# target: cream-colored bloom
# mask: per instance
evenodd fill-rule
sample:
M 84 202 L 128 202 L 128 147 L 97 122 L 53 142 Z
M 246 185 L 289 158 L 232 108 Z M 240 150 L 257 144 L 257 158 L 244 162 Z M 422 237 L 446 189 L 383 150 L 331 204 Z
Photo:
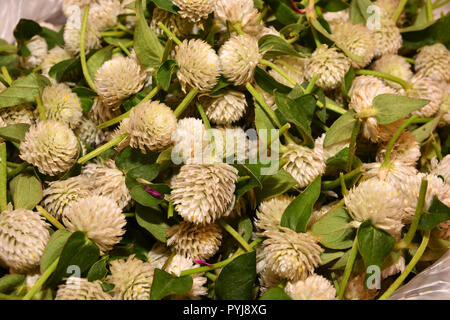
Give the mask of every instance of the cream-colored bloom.
M 342 83 L 345 75 L 350 67 L 351 63 L 350 59 L 346 57 L 343 53 L 338 52 L 336 48 L 329 48 L 324 44 L 316 49 L 308 60 L 305 70 L 305 79 L 309 81 L 314 75 L 318 76 L 316 83 L 317 85 L 325 90 L 328 90 L 336 88 Z
M 64 284 L 59 285 L 58 289 L 56 293 L 55 300 L 112 300 L 112 298 L 109 294 L 104 292 L 101 285 L 101 282 L 97 280 L 93 282 L 89 282 L 87 279 L 74 277 L 73 276 L 68 278 Z
M 62 0 L 62 10 L 66 17 L 70 16 L 70 15 L 71 12 L 69 8 L 72 6 L 77 6 L 81 9 L 83 9 L 88 5 L 90 5 L 95 3 L 99 0 Z
M 206 106 L 205 112 L 209 120 L 216 124 L 223 125 L 229 125 L 241 119 L 245 112 L 247 107 L 247 102 L 244 94 L 241 92 L 233 90 L 229 90 L 223 95 L 217 98 L 211 99 L 207 99 L 208 106 Z
M 63 217 L 63 222 L 69 231 L 82 231 L 86 233 L 87 237 L 97 244 L 101 252 L 106 252 L 112 249 L 116 244 L 120 242 L 125 231 L 124 227 L 126 223 L 125 217 L 120 209 L 114 201 L 109 198 L 98 196 L 92 196 L 82 199 L 70 206 Z
M 169 198 L 173 202 L 178 213 L 187 221 L 198 224 L 208 224 L 223 216 L 227 216 L 233 208 L 235 197 L 234 193 L 235 189 L 235 184 L 238 176 L 237 169 L 227 164 L 220 163 L 202 165 L 192 164 L 184 165 L 181 169 L 172 187 L 172 191 Z
M 185 256 L 191 259 L 201 259 L 206 260 L 213 256 L 219 249 L 222 238 L 222 229 L 216 223 L 201 225 L 197 225 L 184 221 L 171 227 L 166 231 L 167 237 L 167 245 L 173 247 L 177 253 Z
M 256 213 L 256 218 L 254 223 L 256 227 L 259 231 L 272 230 L 278 230 L 280 226 L 282 216 L 289 204 L 293 201 L 294 197 L 287 195 L 281 195 L 274 198 L 264 201 L 260 204 Z
M 379 28 L 375 28 L 373 31 L 375 42 L 375 57 L 379 57 L 388 54 L 397 54 L 398 50 L 401 48 L 403 40 L 399 30 L 396 26 L 394 21 L 389 18 L 385 18 L 381 17 L 380 26 Z
M 42 67 L 42 73 L 47 76 L 49 72 L 52 67 L 62 61 L 67 60 L 71 58 L 71 55 L 64 49 L 60 47 L 56 46 L 55 47 L 48 51 L 48 53 L 43 60 L 41 65 Z
M 221 46 L 219 50 L 219 56 L 222 69 L 222 73 L 226 79 L 238 86 L 243 85 L 252 80 L 254 75 L 255 69 L 262 58 L 262 55 L 259 51 L 258 42 L 256 38 L 246 35 L 238 35 L 232 37 Z
M 442 43 L 437 43 L 432 45 L 422 47 L 417 51 L 419 52 L 415 58 L 415 62 L 414 66 L 416 71 L 417 72 L 436 81 L 450 81 L 450 52 Z
M 31 69 L 36 67 L 40 65 L 46 56 L 48 51 L 47 43 L 46 43 L 45 39 L 39 36 L 34 36 L 30 41 L 26 43 L 26 46 L 30 52 L 29 56 L 21 58 L 21 64 L 24 68 Z
M 22 104 L 21 105 L 10 107 L 0 109 L 0 117 L 3 121 L 5 125 L 3 126 L 7 126 L 16 124 L 23 123 L 31 125 L 34 125 L 36 121 L 36 117 L 33 109 L 30 105 Z
M 86 144 L 91 147 L 96 147 L 105 140 L 105 133 L 101 130 L 97 128 L 94 122 L 90 119 L 86 117 L 82 117 L 80 124 L 74 129 L 74 133 Z
M 115 299 L 120 300 L 150 300 L 150 292 L 153 279 L 154 269 L 152 265 L 148 263 L 136 258 L 134 254 L 125 259 L 119 259 L 111 261 L 110 266 L 111 274 L 106 279 L 106 281 L 115 285 L 112 294 Z
M 117 23 L 117 16 L 121 13 L 122 7 L 120 2 L 116 0 L 97 0 L 97 3 L 93 4 L 90 11 L 89 16 L 89 23 L 95 25 L 97 29 L 101 32 L 111 28 L 115 27 Z
M 420 117 L 432 117 L 439 109 L 442 99 L 442 92 L 441 88 L 435 81 L 420 74 L 416 74 L 416 75 L 412 77 L 410 83 L 411 87 L 405 90 L 400 91 L 400 94 L 413 98 L 426 99 L 430 101 L 430 102 L 420 109 L 413 113 L 416 114 Z
M 347 147 L 349 147 L 350 139 L 346 140 L 344 140 L 340 142 L 335 143 L 326 147 L 323 147 L 323 151 L 326 159 L 330 158 L 334 156 Z M 323 146 L 324 141 L 327 133 L 323 133 L 320 137 L 317 138 L 317 144 Z
M 411 66 L 404 57 L 394 54 L 386 54 L 381 57 L 374 62 L 372 66 L 373 70 L 389 74 L 399 78 L 405 81 L 408 81 L 412 78 L 413 74 L 411 70 Z M 396 89 L 401 89 L 401 85 L 395 82 L 383 79 L 384 82 L 390 86 Z
M 67 124 L 72 128 L 77 127 L 81 120 L 82 112 L 81 103 L 76 93 L 73 93 L 69 87 L 63 83 L 45 87 L 42 94 L 42 101 L 47 119 L 60 121 Z
M 197 22 L 207 17 L 211 13 L 213 12 L 216 0 L 173 0 L 173 3 L 181 9 L 177 12 L 181 17 L 189 19 L 193 22 Z
M 167 247 L 165 243 L 157 242 L 152 246 L 152 249 L 148 252 L 147 257 L 147 261 L 154 269 L 159 268 L 157 269 L 162 269 L 167 260 L 171 255 L 171 252 Z
M 331 282 L 322 276 L 314 274 L 304 280 L 290 281 L 286 284 L 285 291 L 292 299 L 297 300 L 336 300 L 336 290 Z
M 289 56 L 284 56 L 277 59 L 275 63 L 278 67 L 282 70 L 292 79 L 298 84 L 302 84 L 305 80 L 305 70 L 308 63 L 308 59 Z M 293 87 L 293 84 L 287 80 L 277 72 L 272 69 L 268 72 L 275 80 L 289 87 Z
M 167 268 L 167 272 L 175 274 L 178 277 L 182 271 L 199 267 L 199 265 L 193 263 L 191 259 L 177 253 L 172 259 Z M 203 273 L 196 273 L 198 274 L 191 275 L 193 282 L 191 289 L 185 294 L 182 296 L 186 299 L 200 299 L 200 297 L 207 294 L 207 289 L 204 285 L 206 284 L 207 280 L 203 275 Z
M 183 37 L 188 36 L 191 32 L 193 28 L 194 24 L 190 20 L 182 18 L 180 15 L 172 13 L 163 9 L 157 8 L 153 9 L 152 21 L 150 22 L 150 26 L 154 32 L 159 35 L 163 35 L 164 31 L 158 27 L 158 23 L 161 22 L 178 37 Z
M 279 285 L 282 281 L 282 280 L 279 276 L 269 269 L 263 269 L 258 273 L 258 277 L 260 288 L 260 292 L 261 294 L 265 293 L 268 289 L 273 288 Z M 257 252 L 260 251 L 257 248 Z
M 76 162 L 79 151 L 78 141 L 72 130 L 66 125 L 60 122 L 50 120 L 46 122 L 42 122 L 30 127 L 29 131 L 26 133 L 24 141 L 20 144 L 20 158 L 37 167 L 40 172 L 49 175 L 56 175 L 68 171 Z
M 407 166 L 415 166 L 421 155 L 420 148 L 420 143 L 416 139 L 413 134 L 408 131 L 404 131 L 399 137 L 395 143 L 391 150 L 390 156 L 390 160 L 395 160 Z M 385 157 L 386 150 L 388 143 L 384 143 L 377 152 L 376 161 L 383 162 Z
M 100 124 L 104 122 L 112 119 L 120 115 L 122 113 L 121 112 L 120 108 L 114 107 L 113 109 L 110 107 L 105 103 L 103 101 L 100 97 L 96 97 L 93 104 L 89 114 L 90 118 L 97 124 Z
M 56 218 L 60 219 L 65 213 L 70 205 L 81 199 L 89 196 L 90 194 L 89 181 L 83 176 L 76 176 L 65 180 L 61 180 L 50 182 L 47 188 L 44 189 L 43 194 L 44 198 L 42 202 L 45 209 Z
M 32 211 L 20 208 L 13 211 L 10 204 L 0 215 L 0 264 L 9 267 L 16 273 L 31 273 L 39 267 L 40 261 L 50 237 L 49 226 L 39 214 Z
M 255 157 L 257 152 L 257 140 L 249 139 L 249 137 L 243 129 L 238 127 L 223 128 L 220 127 L 210 130 L 214 137 L 215 156 L 220 159 L 227 159 L 223 162 L 229 163 L 237 161 L 239 163 L 243 163 L 247 159 L 251 157 Z
M 81 29 L 82 22 L 83 12 L 79 7 L 75 6 L 69 6 L 66 11 L 67 21 L 65 26 L 64 33 L 65 49 L 73 55 L 77 55 L 80 51 Z M 100 32 L 94 24 L 88 23 L 87 24 L 85 36 L 85 47 L 86 53 L 93 49 L 97 49 L 101 47 L 101 37 Z M 88 15 L 91 16 L 91 13 Z
M 355 222 L 355 226 L 358 226 L 369 219 L 374 226 L 387 232 L 398 239 L 403 225 L 402 221 L 404 217 L 403 204 L 404 206 L 403 196 L 392 184 L 376 179 L 369 179 L 352 188 L 347 195 L 344 196 L 345 204 L 351 216 Z
M 175 59 L 179 67 L 177 74 L 178 79 L 180 82 L 184 92 L 192 88 L 197 88 L 201 91 L 208 91 L 214 87 L 217 83 L 220 75 L 220 61 L 218 56 L 212 47 L 204 41 L 199 39 L 194 39 L 190 40 L 185 40 L 177 47 L 177 51 Z
M 441 83 L 442 95 L 442 99 L 440 107 L 439 112 L 443 113 L 442 121 L 443 119 L 445 124 L 450 124 L 450 83 L 446 82 L 442 82 L 444 83 Z
M 323 14 L 323 18 L 327 21 L 333 31 L 334 26 L 335 26 L 346 22 L 350 20 L 349 9 L 339 10 L 341 11 L 331 12 L 327 12 Z
M 432 159 L 431 165 L 432 163 L 431 173 L 437 176 L 441 176 L 447 184 L 450 184 L 450 155 L 446 155 L 439 163 L 436 158 Z
M 216 19 L 221 22 L 221 24 L 226 26 L 228 20 L 233 25 L 239 24 L 243 31 L 244 32 L 250 35 L 256 36 L 262 32 L 263 26 L 258 20 L 260 14 L 258 10 L 254 6 L 253 0 L 217 0 L 215 4 L 214 14 Z

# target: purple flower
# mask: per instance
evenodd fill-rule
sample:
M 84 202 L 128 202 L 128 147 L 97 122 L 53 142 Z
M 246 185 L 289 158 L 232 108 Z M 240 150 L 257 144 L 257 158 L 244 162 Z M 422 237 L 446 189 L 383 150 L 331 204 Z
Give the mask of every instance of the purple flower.
M 207 266 L 211 266 L 213 265 L 206 262 L 203 260 L 199 259 L 195 259 L 194 262 L 197 264 Z
M 145 190 L 147 192 L 153 196 L 156 197 L 161 197 L 164 195 L 160 193 L 155 190 L 148 187 L 146 187 Z

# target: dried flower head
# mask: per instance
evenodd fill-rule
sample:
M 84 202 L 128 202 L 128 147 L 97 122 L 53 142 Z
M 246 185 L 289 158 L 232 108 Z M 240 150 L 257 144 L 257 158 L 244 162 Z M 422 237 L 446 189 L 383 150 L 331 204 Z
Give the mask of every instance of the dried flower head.
M 46 55 L 41 64 L 43 74 L 48 76 L 49 71 L 52 67 L 60 62 L 71 58 L 71 55 L 64 49 L 60 47 L 56 46 L 55 47 L 48 51 L 47 55 Z
M 250 35 L 256 36 L 261 33 L 263 28 L 263 24 L 258 21 L 259 14 L 258 10 L 254 8 L 254 4 L 252 0 L 217 0 L 215 4 L 214 14 L 216 19 L 222 24 L 226 26 L 228 21 L 233 25 L 239 24 L 239 25 L 244 32 Z
M 44 38 L 38 36 L 34 36 L 30 41 L 26 43 L 26 46 L 30 52 L 30 55 L 26 57 L 21 57 L 21 64 L 24 68 L 31 69 L 36 67 L 40 65 L 43 61 L 47 54 L 48 50 L 47 44 Z
M 21 208 L 14 210 L 10 204 L 0 215 L 0 264 L 9 267 L 16 273 L 31 273 L 39 267 L 40 261 L 47 243 L 50 239 L 49 226 L 39 214 L 32 211 Z
M 336 300 L 336 290 L 331 282 L 322 276 L 314 274 L 304 280 L 290 281 L 286 284 L 285 291 L 292 299 L 297 300 Z
M 305 70 L 308 63 L 308 59 L 289 56 L 283 56 L 276 60 L 275 64 L 297 83 L 302 84 L 305 80 Z M 277 72 L 272 69 L 268 72 L 275 80 L 289 87 L 293 87 L 293 84 L 287 80 Z
M 322 145 L 323 151 L 326 159 L 330 158 L 334 156 L 347 147 L 349 147 L 350 141 L 350 139 L 344 140 L 333 144 L 323 148 L 323 144 L 327 133 L 323 133 L 320 137 L 318 137 L 316 142 L 318 145 Z
M 40 172 L 49 175 L 56 175 L 67 171 L 75 164 L 79 150 L 78 141 L 72 130 L 66 125 L 60 122 L 51 120 L 46 122 L 39 122 L 38 124 L 31 126 L 20 146 L 20 158 L 37 167 Z
M 105 140 L 105 133 L 101 130 L 97 128 L 95 123 L 89 118 L 83 116 L 79 125 L 74 129 L 74 133 L 78 136 L 80 140 L 86 144 L 91 147 L 96 147 Z
M 117 16 L 121 13 L 122 9 L 121 3 L 116 0 L 96 0 L 97 2 L 92 5 L 89 15 L 89 23 L 95 25 L 97 29 L 101 32 L 111 28 L 115 27 L 117 23 Z
M 237 179 L 237 169 L 227 164 L 219 163 L 201 165 L 195 164 L 183 165 L 172 187 L 172 191 L 169 198 L 173 202 L 178 213 L 187 221 L 198 224 L 208 224 L 223 216 L 227 216 L 231 211 L 233 207 L 235 199 L 234 192 Z
M 209 14 L 213 12 L 216 0 L 173 0 L 173 3 L 181 9 L 177 13 L 182 17 L 188 19 L 193 22 L 198 22 L 202 19 L 206 18 Z
M 200 266 L 193 263 L 191 259 L 177 253 L 172 259 L 167 267 L 167 272 L 173 273 L 178 277 L 182 271 L 194 268 Z M 206 277 L 204 277 L 202 273 L 198 273 L 191 276 L 193 280 L 192 288 L 186 293 L 182 296 L 186 299 L 200 299 L 200 297 L 207 294 L 207 288 L 203 285 L 205 285 L 207 281 Z
M 392 19 L 386 18 L 381 17 L 380 26 L 379 28 L 375 28 L 373 31 L 375 42 L 375 57 L 379 57 L 388 54 L 396 54 L 401 47 L 403 41 L 399 30 Z
M 22 123 L 33 125 L 35 124 L 36 120 L 35 114 L 33 109 L 30 105 L 22 104 L 21 105 L 10 107 L 0 109 L 0 118 L 2 119 L 6 126 Z
M 241 92 L 233 90 L 229 90 L 223 95 L 217 98 L 209 100 L 208 98 L 209 106 L 207 106 L 205 111 L 208 119 L 214 123 L 221 125 L 229 125 L 241 119 L 245 112 L 247 107 L 247 102 L 244 94 Z
M 419 52 L 416 57 L 414 66 L 416 71 L 421 74 L 436 81 L 450 81 L 450 72 L 449 68 L 450 62 L 450 52 L 442 43 L 437 43 L 432 45 L 422 47 L 417 51 Z
M 152 249 L 148 252 L 147 257 L 147 261 L 152 267 L 156 269 L 157 268 L 162 269 L 164 265 L 167 260 L 171 255 L 171 252 L 167 247 L 165 243 L 157 242 L 152 246 Z
M 399 78 L 405 81 L 408 81 L 412 78 L 413 74 L 411 70 L 411 66 L 404 57 L 394 54 L 386 54 L 381 57 L 374 62 L 372 66 L 373 70 L 389 74 Z M 401 89 L 401 85 L 395 82 L 387 80 L 382 80 L 387 84 L 392 87 L 396 89 Z
M 415 74 L 411 79 L 410 83 L 411 87 L 405 90 L 400 91 L 400 94 L 413 98 L 428 99 L 430 102 L 420 109 L 413 113 L 421 117 L 432 117 L 439 109 L 441 103 L 442 97 L 442 92 L 441 88 L 435 81 L 420 74 Z
M 265 201 L 260 204 L 256 213 L 256 219 L 254 223 L 259 231 L 272 230 L 279 230 L 282 216 L 285 210 L 288 206 L 294 199 L 294 197 L 287 195 L 281 195 Z
M 76 93 L 73 93 L 69 87 L 63 83 L 60 83 L 45 87 L 42 94 L 42 101 L 47 119 L 56 120 L 65 123 L 72 128 L 77 127 L 81 120 L 82 112 L 81 103 Z
M 91 196 L 82 199 L 72 204 L 65 213 L 62 220 L 67 229 L 73 232 L 78 231 L 82 231 L 86 233 L 87 237 L 97 244 L 101 252 L 106 252 L 112 249 L 114 245 L 120 242 L 122 236 L 125 232 L 124 227 L 126 223 L 125 217 L 120 209 L 114 201 L 109 198 L 98 196 Z
M 163 9 L 155 8 L 153 11 L 152 20 L 150 23 L 150 27 L 159 35 L 163 35 L 164 31 L 158 27 L 158 23 L 161 22 L 178 37 L 184 37 L 190 34 L 193 28 L 194 24 L 190 20 L 182 18 L 180 15 L 172 13 Z
M 219 56 L 222 68 L 222 73 L 226 79 L 232 82 L 236 85 L 244 85 L 253 79 L 255 69 L 262 58 L 262 55 L 259 51 L 258 43 L 257 39 L 251 36 L 243 35 L 238 35 L 232 37 L 221 46 L 219 50 Z
M 265 293 L 268 289 L 273 288 L 279 285 L 282 281 L 282 280 L 279 276 L 269 269 L 263 269 L 260 271 L 258 271 L 258 265 L 257 268 L 257 272 L 259 277 L 258 277 L 260 288 L 260 292 L 261 294 Z M 257 249 L 257 256 L 260 251 L 262 251 Z
M 83 12 L 79 7 L 75 6 L 69 6 L 66 12 L 67 20 L 64 31 L 64 36 L 65 48 L 70 54 L 75 55 L 79 54 L 80 50 L 81 30 L 81 24 Z M 88 52 L 93 49 L 97 49 L 101 47 L 101 37 L 100 32 L 95 25 L 91 23 L 87 23 L 85 38 L 85 50 Z M 91 13 L 88 15 L 91 16 Z
M 112 298 L 109 294 L 104 292 L 102 288 L 101 282 L 97 280 L 93 282 L 89 282 L 87 279 L 83 278 L 73 277 L 74 276 L 67 278 L 66 283 L 59 285 L 58 289 L 56 293 L 55 300 L 112 300 Z
M 446 82 L 445 83 L 441 83 L 442 94 L 442 98 L 440 107 L 439 112 L 443 114 L 442 120 L 444 120 L 444 124 L 450 124 L 450 83 Z

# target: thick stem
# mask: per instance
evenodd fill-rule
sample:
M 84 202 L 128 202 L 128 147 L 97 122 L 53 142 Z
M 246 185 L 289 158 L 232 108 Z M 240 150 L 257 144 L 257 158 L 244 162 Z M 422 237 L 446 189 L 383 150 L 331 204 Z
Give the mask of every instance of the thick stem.
M 30 290 L 22 299 L 23 300 L 31 300 L 32 298 L 39 290 L 56 269 L 59 261 L 59 256 L 45 271 L 36 282 Z
M 354 263 L 355 262 L 358 250 L 357 251 L 358 244 L 357 237 L 355 237 L 346 266 L 344 272 L 341 283 L 339 284 L 338 299 L 342 300 L 343 297 L 345 292 L 346 286 L 352 271 Z
M 89 6 L 90 5 L 86 6 L 84 10 L 84 14 L 81 28 L 80 43 L 80 57 L 83 74 L 87 83 L 90 87 L 90 88 L 96 92 L 95 84 L 92 80 L 88 70 L 87 65 L 85 47 L 85 43 L 86 29 L 88 20 L 89 12 Z
M 383 165 L 384 167 L 388 166 L 390 159 L 390 155 L 395 143 L 405 128 L 406 129 L 418 116 L 414 114 L 413 116 L 403 122 L 402 124 L 397 130 L 389 142 L 386 149 L 385 157 Z
M 263 59 L 261 59 L 260 62 L 260 64 L 265 65 L 269 67 L 275 71 L 288 81 L 290 83 L 294 86 L 298 83 L 293 79 L 285 72 L 283 70 L 273 63 L 267 60 Z
M 433 20 L 433 10 L 431 0 L 426 0 L 426 2 L 427 18 L 428 22 L 433 22 L 434 18 Z
M 182 44 L 181 43 L 180 39 L 174 34 L 161 22 L 159 22 L 158 25 L 161 29 L 165 32 L 169 39 L 171 39 L 178 45 Z
M 348 159 L 347 164 L 347 172 L 351 172 L 353 165 L 353 160 L 355 155 L 356 149 L 356 142 L 358 135 L 360 131 L 361 123 L 359 120 L 356 120 L 353 128 L 350 142 Z
M 410 84 L 406 81 L 395 76 L 385 73 L 372 70 L 358 70 L 354 72 L 358 75 L 370 75 L 378 77 L 395 82 L 399 84 L 406 90 L 410 88 Z
M 393 21 L 396 22 L 401 14 L 407 2 L 407 0 L 401 0 L 392 17 Z
M 304 92 L 306 94 L 310 94 L 312 91 L 318 78 L 318 74 L 315 74 L 311 79 L 307 87 Z
M 44 106 L 40 95 L 38 92 L 35 97 L 37 105 L 39 112 L 40 119 L 43 121 L 45 121 L 47 120 L 46 117 L 45 107 Z
M 65 227 L 58 221 L 48 212 L 42 207 L 38 205 L 37 204 L 36 208 L 51 224 L 60 230 L 65 230 Z
M 105 144 L 99 147 L 88 154 L 82 157 L 78 160 L 78 164 L 83 164 L 88 161 L 96 157 L 102 153 L 110 149 L 115 146 L 128 137 L 128 133 L 125 133 L 111 140 Z
M 178 118 L 184 111 L 198 94 L 199 90 L 196 86 L 195 88 L 192 88 L 188 94 L 187 94 L 183 100 L 174 111 L 175 116 Z
M 130 51 L 120 42 L 119 41 L 119 45 L 120 49 L 128 56 L 131 55 Z
M 2 142 L 0 145 L 0 212 L 2 212 L 6 209 L 7 205 L 7 157 L 6 142 Z
M 252 251 L 251 247 L 249 245 L 236 230 L 233 229 L 228 223 L 223 220 L 219 220 L 219 224 L 234 238 L 238 241 L 239 244 L 248 252 Z

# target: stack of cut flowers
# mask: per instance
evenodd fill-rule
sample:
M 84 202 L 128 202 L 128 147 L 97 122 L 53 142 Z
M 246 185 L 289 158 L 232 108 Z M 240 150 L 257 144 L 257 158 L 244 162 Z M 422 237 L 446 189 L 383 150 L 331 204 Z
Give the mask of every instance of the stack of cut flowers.
M 121 0 L 63 0 L 64 27 L 22 19 L 14 29 L 15 45 L 0 39 L 0 299 L 49 300 L 265 299 L 270 300 L 388 299 L 397 288 L 445 254 L 450 246 L 450 123 L 450 41 L 448 30 L 450 15 L 432 15 L 449 1 L 363 0 Z

